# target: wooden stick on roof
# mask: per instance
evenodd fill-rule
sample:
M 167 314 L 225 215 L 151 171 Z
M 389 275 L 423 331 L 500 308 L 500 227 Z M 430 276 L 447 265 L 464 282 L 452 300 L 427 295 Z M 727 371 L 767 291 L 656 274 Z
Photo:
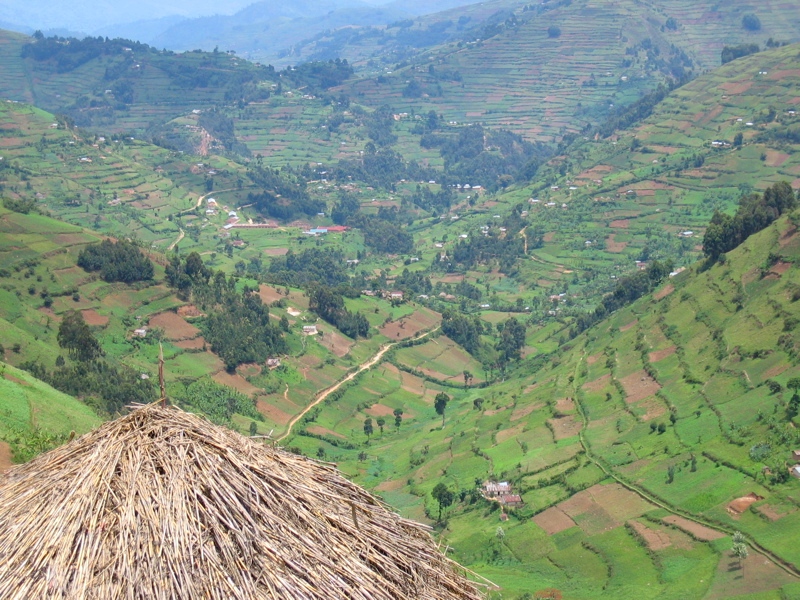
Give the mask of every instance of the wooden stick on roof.
M 167 402 L 165 386 L 164 370 L 164 366 L 163 345 L 159 342 L 159 375 L 160 397 L 160 402 L 162 406 L 166 406 Z

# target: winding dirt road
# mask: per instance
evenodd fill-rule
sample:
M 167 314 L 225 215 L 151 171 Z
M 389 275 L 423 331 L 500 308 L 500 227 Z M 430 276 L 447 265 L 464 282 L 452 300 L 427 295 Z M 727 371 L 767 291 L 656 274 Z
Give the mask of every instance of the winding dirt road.
M 311 403 L 291 420 L 288 424 L 285 432 L 279 437 L 275 439 L 277 443 L 287 438 L 291 433 L 294 426 L 311 410 L 322 402 L 332 393 L 364 371 L 377 364 L 390 349 L 398 344 L 408 340 L 401 340 L 382 345 L 376 354 L 359 366 L 356 370 L 351 372 L 343 378 L 331 386 L 319 392 L 313 402 Z M 438 330 L 439 326 L 409 339 L 414 340 L 418 340 L 423 338 Z

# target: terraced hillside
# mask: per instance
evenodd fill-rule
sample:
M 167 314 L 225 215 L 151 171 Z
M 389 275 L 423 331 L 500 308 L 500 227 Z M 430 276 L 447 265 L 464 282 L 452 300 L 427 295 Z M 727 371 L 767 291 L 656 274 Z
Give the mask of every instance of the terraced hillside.
M 532 357 L 505 380 L 483 389 L 477 379 L 467 387 L 458 373 L 450 375 L 437 362 L 466 365 L 462 360 L 444 359 L 449 343 L 444 337 L 399 351 L 360 379 L 357 386 L 305 419 L 304 429 L 288 443 L 332 460 L 414 519 L 436 518 L 438 507 L 430 492 L 440 482 L 456 494 L 441 537 L 458 559 L 503 587 L 503 596 L 554 588 L 573 598 L 637 597 L 660 598 L 732 597 L 748 593 L 760 598 L 792 597 L 799 589 L 800 559 L 791 534 L 799 526 L 800 486 L 787 472 L 799 439 L 792 423 L 792 380 L 800 374 L 796 358 L 800 245 L 794 214 L 756 235 L 704 273 L 696 265 L 645 298 L 550 353 L 546 361 Z M 524 504 L 506 507 L 480 498 L 476 488 L 486 480 L 508 481 Z M 732 532 L 744 532 L 751 555 L 740 567 L 730 553 Z M 450 395 L 444 426 L 433 405 L 436 394 Z M 362 430 L 363 420 L 382 418 L 387 423 L 368 437 Z M 394 424 L 394 410 L 402 409 L 400 423 Z
M 764 44 L 769 37 L 788 43 L 800 39 L 800 13 L 796 4 L 782 0 L 764 3 L 756 12 L 763 16 L 759 32 L 749 32 L 742 28 L 742 16 L 754 10 L 748 3 L 740 2 L 721 4 L 710 2 L 637 2 L 621 0 L 612 3 L 589 0 L 547 4 L 529 11 L 530 6 L 504 0 L 426 17 L 418 28 L 438 26 L 454 33 L 465 20 L 482 24 L 461 34 L 459 42 L 427 49 L 414 56 L 401 52 L 388 73 L 352 84 L 352 95 L 373 107 L 387 102 L 397 110 L 423 112 L 433 109 L 443 114 L 446 119 L 508 127 L 531 139 L 552 140 L 568 132 L 578 132 L 588 123 L 596 123 L 610 113 L 610 105 L 626 105 L 670 76 L 679 77 L 686 72 L 700 73 L 719 65 L 722 46 L 744 43 Z M 387 56 L 387 45 L 383 43 L 377 53 Z M 339 51 L 347 57 L 346 44 Z M 395 33 L 398 39 L 405 30 Z

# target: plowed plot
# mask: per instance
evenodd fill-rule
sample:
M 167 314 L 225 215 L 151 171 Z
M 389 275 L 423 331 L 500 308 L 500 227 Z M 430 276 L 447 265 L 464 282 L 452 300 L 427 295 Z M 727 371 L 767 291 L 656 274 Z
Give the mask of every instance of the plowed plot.
M 630 223 L 629 220 L 623 220 L 615 220 L 613 221 L 609 224 L 611 228 L 627 229 L 628 228 Z
M 659 300 L 667 296 L 673 292 L 675 288 L 672 284 L 668 284 L 654 295 L 654 299 Z
M 759 594 L 775 590 L 786 584 L 797 580 L 760 554 L 753 551 L 746 559 L 740 561 L 732 556 L 731 552 L 727 551 L 722 553 L 711 587 L 703 598 L 710 600 L 725 600 L 735 597 L 767 597 Z M 786 595 L 791 597 L 796 595 Z
M 268 256 L 282 256 L 287 254 L 289 249 L 287 248 L 268 248 L 263 251 Z
M 201 335 L 197 337 L 192 339 L 178 341 L 173 344 L 177 347 L 186 350 L 191 350 L 202 349 L 206 343 L 205 340 Z
M 327 329 L 322 336 L 316 336 L 317 341 L 324 347 L 339 357 L 346 355 L 350 350 L 355 342 L 337 331 Z
M 603 353 L 601 352 L 594 355 L 591 355 L 587 357 L 587 365 L 591 365 L 595 363 L 602 357 Z
M 600 391 L 606 387 L 610 381 L 610 374 L 605 374 L 599 378 L 592 381 L 586 383 L 582 386 L 584 390 L 591 392 L 596 392 Z
M 345 436 L 322 426 L 315 425 L 307 428 L 308 432 L 318 435 L 325 435 L 345 439 Z
M 657 551 L 665 549 L 671 546 L 672 542 L 669 536 L 666 532 L 657 531 L 652 529 L 637 521 L 631 521 L 630 525 L 645 542 L 651 551 Z
M 192 305 L 185 305 L 178 308 L 177 313 L 180 317 L 199 317 L 204 315 L 196 306 Z
M 278 425 L 285 425 L 290 421 L 291 416 L 277 407 L 262 399 L 258 399 L 256 406 L 257 410 L 266 417 Z
M 637 319 L 619 327 L 620 332 L 624 332 L 629 330 L 634 327 L 638 323 L 638 319 Z
M 575 526 L 575 522 L 557 506 L 554 506 L 533 517 L 532 520 L 547 533 L 551 535 Z
M 251 396 L 261 390 L 251 384 L 238 374 L 232 375 L 223 370 L 216 374 L 212 378 L 219 383 L 235 389 L 240 392 L 248 396 Z
M 393 413 L 394 409 L 388 406 L 379 403 L 374 405 L 365 411 L 368 415 L 375 417 L 394 417 Z M 413 417 L 414 413 L 404 408 L 403 417 L 405 419 Z
M 712 541 L 724 537 L 723 533 L 704 526 L 677 515 L 669 515 L 661 520 L 674 525 L 698 539 L 702 541 Z
M 658 362 L 672 355 L 676 352 L 676 348 L 674 345 L 667 348 L 649 353 L 649 361 L 652 363 Z
M 520 424 L 514 427 L 498 431 L 495 436 L 496 441 L 499 445 L 510 439 L 514 438 L 523 432 L 524 424 Z
M 625 377 L 620 380 L 626 393 L 626 403 L 633 403 L 653 395 L 661 389 L 661 386 L 643 370 L 642 370 Z
M 611 234 L 605 242 L 605 246 L 607 251 L 613 253 L 619 253 L 624 251 L 627 246 L 627 242 L 619 242 L 615 241 L 615 234 Z
M 773 522 L 778 520 L 784 517 L 788 513 L 779 511 L 775 507 L 768 504 L 764 504 L 755 508 Z
M 640 419 L 645 422 L 663 416 L 667 411 L 665 405 L 654 398 L 649 398 L 638 402 L 635 404 L 637 414 L 641 414 Z
M 94 326 L 104 326 L 108 323 L 109 319 L 107 316 L 99 315 L 96 311 L 92 309 L 82 310 L 81 312 L 85 321 L 87 325 Z
M 567 413 L 572 412 L 575 408 L 574 402 L 572 398 L 560 398 L 556 403 L 555 407 L 558 412 L 563 413 Z
M 786 153 L 774 150 L 768 149 L 766 152 L 766 158 L 764 162 L 767 166 L 774 167 L 781 167 L 790 157 L 790 155 Z
M 0 441 L 0 475 L 6 471 L 13 466 L 12 455 L 10 446 L 6 442 Z
M 385 481 L 380 484 L 374 489 L 379 492 L 383 491 L 387 492 L 396 491 L 402 489 L 406 484 L 407 480 L 401 479 L 391 480 Z
M 543 407 L 543 403 L 531 403 L 531 404 L 521 407 L 516 408 L 513 412 L 509 420 L 512 422 L 519 420 L 527 416 L 534 411 L 539 409 Z
M 618 484 L 604 485 L 597 484 L 588 489 L 578 493 L 556 506 L 570 517 L 587 533 L 591 535 L 612 529 L 619 526 L 628 519 L 639 516 L 653 507 L 650 504 Z
M 556 441 L 575 436 L 580 432 L 581 424 L 571 415 L 563 417 L 550 419 L 547 422 L 552 426 L 554 437 Z
M 379 329 L 380 333 L 392 340 L 400 339 L 404 339 L 415 336 L 420 332 L 433 326 L 438 322 L 438 315 L 426 309 L 416 311 L 410 315 L 389 323 Z
M 194 338 L 198 336 L 200 331 L 197 327 L 187 322 L 177 314 L 171 311 L 167 311 L 151 317 L 149 323 L 151 327 L 158 327 L 164 330 L 167 339 L 172 340 L 185 340 Z
M 293 305 L 301 307 L 304 310 L 308 308 L 308 298 L 297 292 L 292 292 L 287 296 L 283 295 L 284 289 L 279 290 L 273 287 L 265 285 L 261 285 L 259 289 L 259 295 L 265 304 L 270 304 L 275 301 L 282 299 L 285 299 Z
M 751 492 L 745 496 L 736 499 L 729 504 L 727 508 L 728 512 L 732 514 L 739 515 L 746 511 L 753 503 L 763 499 L 763 497 Z

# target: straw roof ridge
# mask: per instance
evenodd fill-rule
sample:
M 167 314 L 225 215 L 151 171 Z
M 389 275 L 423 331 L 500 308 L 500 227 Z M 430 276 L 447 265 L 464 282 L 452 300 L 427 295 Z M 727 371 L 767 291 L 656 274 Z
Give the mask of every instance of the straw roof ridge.
M 483 596 L 458 565 L 439 552 L 427 529 L 392 512 L 384 503 L 347 479 L 334 467 L 257 442 L 178 409 L 155 404 L 142 407 L 28 463 L 11 469 L 0 482 L 0 598 L 10 600 L 36 598 L 101 599 L 332 599 L 477 599 Z

